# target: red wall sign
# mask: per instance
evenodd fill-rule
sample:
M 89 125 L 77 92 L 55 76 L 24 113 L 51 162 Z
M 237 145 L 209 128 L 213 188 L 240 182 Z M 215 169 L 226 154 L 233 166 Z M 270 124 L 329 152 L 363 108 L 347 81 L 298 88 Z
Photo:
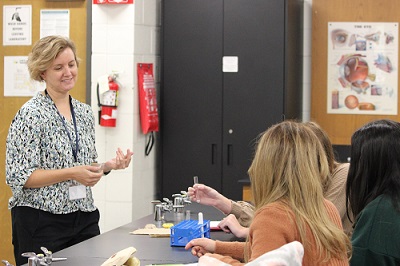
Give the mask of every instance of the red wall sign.
M 93 4 L 133 4 L 133 1 L 135 0 L 93 0 Z

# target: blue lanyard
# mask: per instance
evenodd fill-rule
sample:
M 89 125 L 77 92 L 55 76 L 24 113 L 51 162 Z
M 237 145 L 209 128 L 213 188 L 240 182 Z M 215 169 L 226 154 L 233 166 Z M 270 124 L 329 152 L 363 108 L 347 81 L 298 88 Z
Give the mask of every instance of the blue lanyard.
M 72 117 L 74 126 L 75 134 L 75 150 L 72 144 L 73 142 L 70 134 L 63 118 L 54 102 L 50 96 L 47 91 L 47 89 L 45 89 L 45 93 L 47 97 L 49 97 L 52 101 L 55 108 L 63 124 L 63 125 L 68 137 L 71 144 L 73 156 L 76 163 L 77 161 L 77 156 L 79 149 L 79 140 L 77 126 L 75 114 L 74 109 L 72 103 L 72 98 L 73 97 L 69 96 L 69 100 L 71 112 Z

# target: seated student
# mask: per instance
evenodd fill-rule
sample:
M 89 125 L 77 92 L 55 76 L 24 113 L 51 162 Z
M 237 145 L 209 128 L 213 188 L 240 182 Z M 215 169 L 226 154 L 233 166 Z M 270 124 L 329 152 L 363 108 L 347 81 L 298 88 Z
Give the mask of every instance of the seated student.
M 249 169 L 249 173 L 256 212 L 249 228 L 249 235 L 246 242 L 230 242 L 216 241 L 205 238 L 193 239 L 186 245 L 185 249 L 191 249 L 193 255 L 200 257 L 206 254 L 232 265 L 241 265 L 254 260 L 265 253 L 278 248 L 293 241 L 299 241 L 304 247 L 303 265 L 348 265 L 348 254 L 351 248 L 349 238 L 343 231 L 339 214 L 335 206 L 329 201 L 324 199 L 321 177 L 328 178 L 330 173 L 326 155 L 322 146 L 314 132 L 306 124 L 290 121 L 284 121 L 270 128 L 260 136 L 256 150 L 255 156 Z
M 246 266 L 301 266 L 303 258 L 304 253 L 304 249 L 302 244 L 297 241 L 293 241 L 279 248 L 272 251 L 267 252 L 251 262 L 247 263 Z M 210 256 L 201 256 L 198 262 L 198 266 L 230 266 L 230 265 Z
M 400 124 L 394 121 L 386 120 L 378 120 L 366 124 L 354 133 L 351 140 L 351 159 L 346 190 L 347 200 L 356 220 L 352 237 L 353 253 L 350 264 L 354 266 L 363 265 L 400 265 L 400 141 Z
M 347 216 L 346 207 L 346 184 L 349 167 L 349 163 L 341 163 L 335 160 L 334 150 L 331 142 L 327 134 L 317 123 L 313 122 L 306 122 L 305 124 L 313 131 L 321 142 L 328 160 L 329 170 L 330 174 L 329 178 L 323 181 L 324 197 L 333 203 L 338 210 L 341 217 L 342 225 L 345 232 L 348 236 L 351 236 L 353 229 L 353 224 L 349 217 L 349 215 L 351 219 L 353 217 L 351 211 Z
M 222 230 L 229 232 L 240 238 L 246 238 L 248 234 L 248 228 L 254 215 L 254 206 L 248 202 L 242 201 L 233 201 L 227 198 L 214 189 L 210 187 L 203 184 L 197 184 L 192 187 L 188 187 L 188 195 L 192 201 L 196 201 L 201 204 L 212 206 L 218 209 L 227 215 L 219 224 Z
M 237 237 L 245 238 L 248 233 L 248 228 L 253 217 L 254 213 L 254 206 L 248 202 L 242 201 L 233 201 L 227 198 L 212 188 L 202 184 L 198 184 L 188 188 L 188 194 L 193 201 L 199 201 L 199 203 L 206 205 L 210 205 L 222 211 L 227 217 L 223 219 L 219 225 L 224 231 L 233 233 Z M 330 178 L 323 180 L 324 197 L 333 203 L 338 210 L 341 217 L 343 227 L 346 234 L 350 236 L 353 230 L 351 222 L 346 212 L 346 197 L 345 192 L 348 169 L 349 169 L 349 163 L 340 163 L 335 160 L 333 148 L 330 140 L 326 132 L 315 122 L 306 122 L 305 125 L 309 127 L 317 136 L 323 147 L 329 164 Z M 351 218 L 351 213 L 349 213 Z

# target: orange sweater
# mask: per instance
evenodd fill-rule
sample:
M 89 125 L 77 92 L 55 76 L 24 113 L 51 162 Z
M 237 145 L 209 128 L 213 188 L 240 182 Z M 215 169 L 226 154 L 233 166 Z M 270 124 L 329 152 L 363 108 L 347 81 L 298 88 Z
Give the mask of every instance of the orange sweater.
M 280 202 L 276 202 L 267 205 L 256 212 L 253 220 L 250 226 L 248 249 L 249 255 L 249 261 L 253 260 L 267 252 L 278 248 L 285 244 L 295 241 L 300 241 L 300 235 L 296 227 L 293 223 L 294 219 L 294 213 L 285 205 Z M 231 265 L 244 265 L 243 261 L 246 242 L 227 242 L 217 241 L 215 254 L 208 254 L 211 256 Z M 303 259 L 303 265 L 309 265 L 344 266 L 349 264 L 347 259 L 341 260 L 333 258 L 326 264 L 317 263 L 318 255 L 313 235 L 309 227 L 307 227 L 307 237 L 311 242 L 311 249 L 305 251 Z M 325 199 L 325 205 L 329 215 L 334 222 L 338 227 L 342 228 L 340 217 L 336 208 L 331 202 Z

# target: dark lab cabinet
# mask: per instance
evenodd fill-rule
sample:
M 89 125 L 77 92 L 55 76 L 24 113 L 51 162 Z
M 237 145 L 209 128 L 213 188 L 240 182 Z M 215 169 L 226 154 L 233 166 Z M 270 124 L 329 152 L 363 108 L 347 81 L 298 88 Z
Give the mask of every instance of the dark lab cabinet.
M 242 199 L 242 187 L 238 180 L 248 178 L 247 171 L 252 159 L 257 136 L 270 126 L 285 119 L 301 119 L 302 31 L 302 1 L 292 0 L 167 0 L 162 2 L 161 53 L 160 118 L 160 131 L 158 145 L 159 170 L 157 174 L 157 196 L 171 198 L 172 194 L 180 192 L 193 184 L 193 176 L 198 176 L 200 182 L 211 186 L 231 199 Z M 224 64 L 229 71 L 236 67 L 237 71 L 229 72 L 223 71 L 223 57 L 237 57 L 238 64 L 233 63 Z

